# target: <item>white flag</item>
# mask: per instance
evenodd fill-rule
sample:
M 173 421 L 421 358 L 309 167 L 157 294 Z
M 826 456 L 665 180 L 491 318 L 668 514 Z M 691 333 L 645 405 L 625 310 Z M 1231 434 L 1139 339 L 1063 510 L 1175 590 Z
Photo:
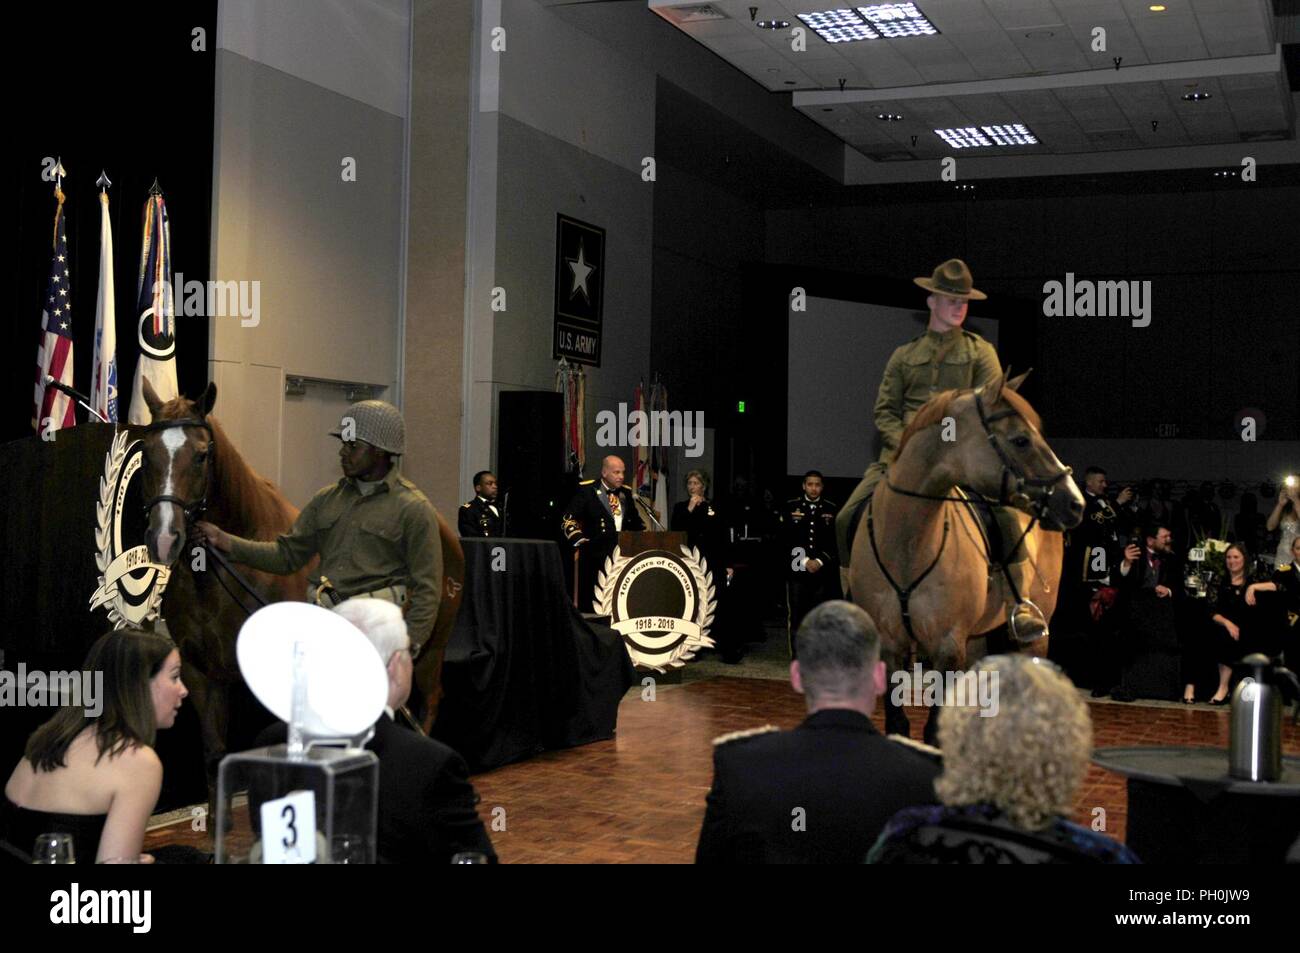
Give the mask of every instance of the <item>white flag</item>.
M 110 422 L 118 422 L 118 380 L 116 359 L 113 249 L 108 194 L 101 190 L 101 257 L 93 358 L 91 406 Z
M 170 262 L 170 237 L 167 211 L 161 194 L 151 193 L 146 205 L 140 264 L 136 318 L 137 339 L 140 349 L 134 379 L 129 418 L 131 425 L 152 423 L 152 415 L 144 400 L 142 382 L 147 378 L 158 398 L 165 402 L 179 395 L 175 359 L 175 324 Z

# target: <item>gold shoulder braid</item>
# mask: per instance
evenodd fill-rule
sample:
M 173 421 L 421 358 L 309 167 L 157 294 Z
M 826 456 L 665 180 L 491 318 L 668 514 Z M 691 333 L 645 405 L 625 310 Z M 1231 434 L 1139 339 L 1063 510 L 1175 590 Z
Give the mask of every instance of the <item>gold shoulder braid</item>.
M 780 731 L 779 727 L 769 724 L 761 727 L 738 731 L 725 734 L 718 737 L 713 740 L 713 745 L 717 746 L 744 739 L 761 735 Z

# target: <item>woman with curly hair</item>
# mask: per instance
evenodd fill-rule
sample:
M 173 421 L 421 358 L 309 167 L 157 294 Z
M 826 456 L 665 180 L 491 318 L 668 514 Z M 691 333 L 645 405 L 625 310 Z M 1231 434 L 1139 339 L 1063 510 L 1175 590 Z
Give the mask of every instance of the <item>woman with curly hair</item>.
M 1137 863 L 1137 857 L 1116 841 L 1065 819 L 1088 768 L 1092 747 L 1092 728 L 1087 709 L 1072 683 L 1050 661 L 1026 656 L 994 656 L 979 662 L 965 678 L 989 680 L 994 705 L 981 707 L 958 705 L 950 692 L 940 716 L 938 729 L 945 769 L 934 785 L 941 805 L 906 808 L 891 819 L 869 855 L 869 863 Z

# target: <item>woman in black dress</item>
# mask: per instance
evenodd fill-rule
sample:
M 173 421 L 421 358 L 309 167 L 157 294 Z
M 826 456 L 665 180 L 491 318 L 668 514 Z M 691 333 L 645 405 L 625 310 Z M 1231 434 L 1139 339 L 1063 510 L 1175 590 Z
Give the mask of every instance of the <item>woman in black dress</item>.
M 734 663 L 740 660 L 743 648 L 732 640 L 726 606 L 726 595 L 733 570 L 729 565 L 729 552 L 728 532 L 724 518 L 708 498 L 709 476 L 704 470 L 691 470 L 686 477 L 687 500 L 675 504 L 670 521 L 670 530 L 686 532 L 688 545 L 698 549 L 712 575 L 717 600 L 712 633 L 724 661 Z
M 727 567 L 727 532 L 722 518 L 708 497 L 709 477 L 703 470 L 692 470 L 687 474 L 686 483 L 688 499 L 675 504 L 670 521 L 670 530 L 687 532 L 688 545 L 699 549 L 714 577 L 715 585 L 723 585 L 731 572 Z
M 1207 595 L 1207 610 L 1210 615 L 1208 638 L 1201 652 L 1218 664 L 1219 686 L 1209 702 L 1212 706 L 1227 704 L 1233 665 L 1246 655 L 1266 648 L 1264 627 L 1253 598 L 1248 601 L 1247 595 L 1252 582 L 1247 573 L 1248 556 L 1242 544 L 1232 543 L 1225 553 L 1226 572 Z M 1189 680 L 1185 686 L 1184 702 L 1193 701 L 1194 684 Z

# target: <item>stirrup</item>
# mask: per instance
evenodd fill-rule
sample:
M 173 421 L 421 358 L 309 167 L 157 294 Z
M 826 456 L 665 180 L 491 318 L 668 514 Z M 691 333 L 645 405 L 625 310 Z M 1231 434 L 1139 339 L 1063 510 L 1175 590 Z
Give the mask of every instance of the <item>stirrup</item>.
M 1044 613 L 1034 602 L 1026 599 L 1017 604 L 1009 615 L 1008 626 L 1013 639 L 1020 644 L 1029 644 L 1049 635 L 1049 627 Z M 1032 627 L 1028 626 L 1022 632 L 1017 625 L 1016 615 L 1024 610 L 1032 611 L 1034 618 Z

